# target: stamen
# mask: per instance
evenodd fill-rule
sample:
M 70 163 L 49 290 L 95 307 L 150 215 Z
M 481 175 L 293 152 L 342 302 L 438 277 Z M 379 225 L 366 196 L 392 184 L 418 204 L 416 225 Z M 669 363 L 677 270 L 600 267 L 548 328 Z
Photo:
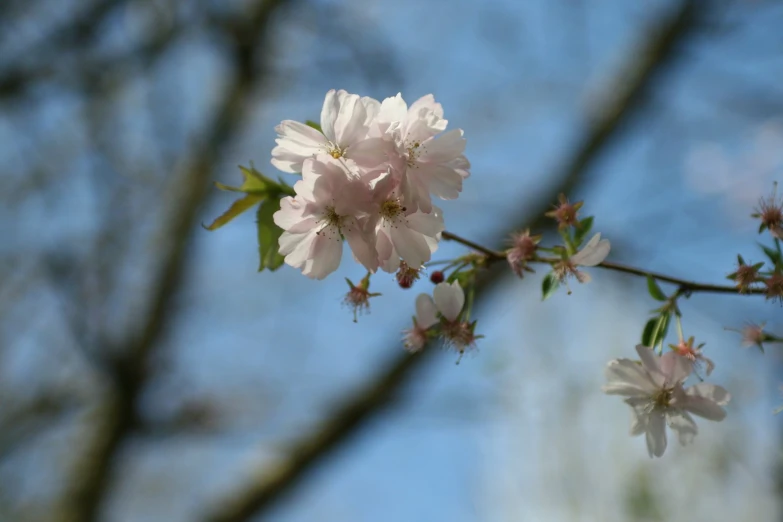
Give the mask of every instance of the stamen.
M 326 206 L 323 214 L 317 222 L 319 224 L 324 223 L 323 227 L 315 234 L 322 236 L 328 236 L 333 234 L 336 232 L 339 236 L 341 225 L 342 217 L 337 214 L 333 206 Z
M 380 216 L 390 222 L 393 222 L 406 212 L 407 208 L 401 204 L 400 200 L 395 198 L 386 201 L 381 205 Z
M 411 144 L 406 146 L 407 166 L 412 168 L 416 167 L 416 161 L 418 157 L 425 149 L 421 147 L 421 143 L 419 141 L 415 141 Z

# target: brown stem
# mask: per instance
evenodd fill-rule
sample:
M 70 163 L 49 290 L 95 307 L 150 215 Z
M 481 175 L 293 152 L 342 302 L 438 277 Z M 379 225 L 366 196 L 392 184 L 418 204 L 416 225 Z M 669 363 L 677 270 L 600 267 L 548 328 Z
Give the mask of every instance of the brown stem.
M 684 294 L 699 292 L 712 293 L 742 294 L 757 295 L 766 293 L 764 289 L 750 289 L 742 292 L 735 286 L 706 284 L 689 281 L 671 276 L 618 263 L 605 261 L 596 266 L 609 270 L 644 277 L 648 276 L 660 281 L 678 285 Z M 469 247 L 486 255 L 487 263 L 506 259 L 506 253 L 492 250 L 445 230 L 442 234 L 443 239 L 454 241 Z M 561 260 L 560 258 L 538 257 L 530 262 L 536 263 L 553 264 Z

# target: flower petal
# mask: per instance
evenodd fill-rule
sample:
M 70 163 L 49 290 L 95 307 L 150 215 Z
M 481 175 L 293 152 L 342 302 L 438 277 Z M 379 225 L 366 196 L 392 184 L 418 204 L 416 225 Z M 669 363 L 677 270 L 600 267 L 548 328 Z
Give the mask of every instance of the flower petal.
M 367 131 L 365 126 L 366 112 L 365 107 L 358 95 L 345 93 L 345 96 L 342 97 L 338 115 L 334 125 L 335 137 L 336 142 L 342 149 L 346 148 L 366 137 Z
M 645 368 L 651 375 L 656 382 L 659 377 L 662 378 L 659 360 L 659 358 L 651 348 L 641 345 L 636 345 L 636 350 Z
M 666 382 L 670 385 L 683 383 L 691 373 L 693 369 L 693 362 L 687 358 L 680 355 L 674 351 L 670 351 L 661 356 L 659 360 L 661 371 L 666 377 Z
M 305 262 L 302 273 L 305 275 L 314 279 L 322 279 L 333 272 L 339 267 L 342 256 L 342 241 L 338 234 L 317 234 L 313 240 L 309 255 L 309 259 Z
M 602 388 L 605 393 L 612 395 L 619 395 L 631 397 L 648 397 L 657 391 L 657 387 L 643 366 L 629 359 L 617 359 L 609 362 L 605 370 L 605 375 L 608 383 Z
M 412 230 L 429 237 L 435 238 L 438 234 L 444 230 L 444 223 L 442 215 L 439 208 L 435 207 L 431 213 L 427 214 L 422 212 L 418 212 L 406 217 L 407 226 Z
M 694 397 L 704 397 L 722 406 L 728 404 L 731 398 L 729 392 L 724 388 L 720 386 L 707 383 L 700 383 L 685 389 L 686 395 Z
M 668 426 L 678 434 L 678 438 L 681 445 L 688 445 L 693 441 L 698 431 L 697 425 L 692 418 L 687 412 L 677 409 L 669 409 L 666 413 L 666 419 Z
M 374 272 L 378 269 L 379 263 L 379 256 L 376 247 L 376 239 L 374 234 L 362 229 L 362 228 L 355 218 L 348 218 L 343 224 L 341 229 L 357 261 L 361 263 L 369 272 Z
M 646 432 L 648 420 L 647 415 L 641 409 L 632 407 L 632 417 L 630 429 L 630 436 L 637 436 L 642 434 Z
M 433 292 L 434 301 L 439 311 L 447 320 L 452 321 L 456 320 L 462 310 L 464 304 L 465 298 L 464 292 L 458 282 L 455 281 L 450 284 L 445 282 L 439 283 L 435 288 Z
M 603 262 L 610 252 L 611 246 L 609 240 L 601 240 L 601 234 L 599 233 L 594 235 L 586 245 L 571 258 L 571 262 L 576 265 L 587 266 L 595 266 Z
M 321 128 L 326 138 L 332 141 L 336 141 L 334 128 L 339 112 L 340 106 L 340 102 L 337 90 L 332 89 L 327 92 L 321 112 Z M 341 91 L 340 92 L 345 93 L 345 91 Z
M 724 419 L 726 415 L 725 410 L 713 401 L 700 397 L 687 397 L 680 406 L 684 409 L 696 415 L 709 420 L 720 421 Z
M 436 308 L 432 298 L 427 294 L 418 294 L 416 301 L 416 320 L 419 327 L 426 329 L 438 322 L 436 314 Z
M 369 138 L 353 143 L 346 152 L 346 156 L 353 160 L 356 164 L 364 168 L 371 168 L 376 167 L 387 161 L 389 155 L 394 152 L 391 142 L 378 138 Z
M 466 143 L 462 129 L 453 129 L 437 136 L 426 140 L 421 144 L 422 150 L 418 158 L 420 162 L 427 163 L 445 163 L 453 160 L 461 156 L 465 149 Z
M 649 456 L 661 457 L 664 453 L 667 445 L 667 439 L 666 435 L 664 414 L 656 410 L 649 414 L 646 429 L 646 440 Z
M 430 260 L 432 253 L 423 235 L 410 229 L 403 224 L 399 225 L 393 225 L 386 223 L 384 227 L 389 235 L 396 251 L 398 252 L 400 257 L 413 269 L 417 269 Z
M 279 238 L 279 253 L 285 257 L 285 262 L 290 266 L 297 268 L 301 268 L 307 261 L 311 249 L 312 243 L 316 236 L 316 229 L 312 229 L 309 233 L 295 234 L 284 231 Z
M 433 164 L 419 164 L 418 168 L 409 170 L 409 176 L 415 176 L 420 178 L 427 186 L 430 192 L 441 199 L 448 200 L 457 199 L 462 190 L 463 178 L 456 170 L 448 166 Z

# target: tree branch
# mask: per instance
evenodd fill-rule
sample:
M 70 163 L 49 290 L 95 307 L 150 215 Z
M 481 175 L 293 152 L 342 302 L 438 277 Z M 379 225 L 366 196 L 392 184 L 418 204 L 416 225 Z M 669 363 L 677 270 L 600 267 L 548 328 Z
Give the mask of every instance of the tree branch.
M 179 184 L 180 200 L 171 203 L 175 209 L 165 222 L 162 236 L 170 247 L 165 249 L 160 267 L 153 279 L 152 292 L 145 307 L 145 314 L 136 336 L 132 335 L 127 342 L 110 350 L 114 354 L 120 354 L 112 363 L 114 386 L 113 394 L 103 408 L 100 428 L 88 459 L 77 472 L 80 483 L 69 499 L 69 512 L 74 520 L 93 522 L 99 519 L 101 506 L 111 483 L 112 464 L 124 440 L 133 433 L 137 420 L 136 401 L 146 381 L 146 368 L 150 354 L 159 343 L 174 315 L 173 302 L 180 290 L 186 271 L 187 260 L 186 251 L 193 231 L 198 229 L 198 215 L 207 195 L 214 164 L 242 122 L 243 108 L 259 81 L 259 69 L 255 62 L 256 50 L 265 43 L 258 43 L 262 36 L 267 34 L 272 16 L 286 0 L 261 0 L 255 4 L 253 13 L 239 21 L 231 28 L 236 42 L 235 53 L 235 75 L 224 96 L 194 161 L 185 181 Z
M 354 391 L 342 407 L 338 408 L 335 415 L 326 420 L 316 432 L 294 443 L 287 459 L 280 465 L 270 470 L 264 470 L 253 480 L 247 482 L 205 520 L 212 522 L 244 522 L 271 507 L 297 486 L 315 466 L 335 451 L 389 403 L 389 399 L 399 391 L 416 369 L 432 356 L 435 350 L 426 350 L 418 355 L 400 354 L 365 389 Z M 534 216 L 542 216 L 559 192 L 572 192 L 583 180 L 583 176 L 618 135 L 622 125 L 628 123 L 637 109 L 641 107 L 645 92 L 653 81 L 673 60 L 676 47 L 696 28 L 696 0 L 684 0 L 673 13 L 665 17 L 646 37 L 642 48 L 629 57 L 630 64 L 613 91 L 616 95 L 608 101 L 588 127 L 584 138 L 562 170 L 551 177 L 558 180 L 553 187 L 548 202 L 529 213 L 508 221 L 518 224 L 517 229 L 526 225 L 542 229 L 546 224 Z M 506 270 L 497 270 L 498 263 L 478 279 L 477 294 L 483 299 L 498 283 Z M 393 350 L 401 351 L 397 341 Z
M 742 291 L 736 286 L 699 283 L 678 278 L 614 262 L 605 261 L 595 266 L 610 270 L 633 275 L 652 278 L 661 281 L 677 285 L 684 293 L 723 293 L 730 294 L 763 295 L 767 291 L 759 288 Z M 492 250 L 445 230 L 441 236 L 447 240 L 451 240 L 469 247 L 484 254 L 487 262 L 506 260 L 506 253 Z M 553 264 L 559 262 L 561 258 L 536 257 L 529 263 Z

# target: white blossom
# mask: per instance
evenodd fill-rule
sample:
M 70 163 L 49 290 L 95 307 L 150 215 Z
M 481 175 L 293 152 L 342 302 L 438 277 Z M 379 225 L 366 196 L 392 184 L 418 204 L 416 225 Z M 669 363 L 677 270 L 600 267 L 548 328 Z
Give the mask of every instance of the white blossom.
M 669 352 L 660 357 L 650 348 L 638 344 L 636 348 L 642 363 L 627 359 L 611 360 L 606 369 L 607 385 L 602 388 L 605 393 L 626 397 L 625 402 L 632 408 L 633 416 L 631 428 L 631 435 L 645 434 L 649 456 L 661 457 L 667 446 L 666 424 L 676 432 L 681 445 L 690 444 L 699 430 L 690 414 L 716 421 L 722 420 L 726 414 L 722 406 L 729 402 L 730 396 L 724 388 L 706 383 L 700 383 L 684 389 L 683 384 L 692 371 L 692 362 L 674 352 Z
M 609 240 L 601 239 L 601 234 L 597 233 L 591 238 L 586 245 L 572 256 L 559 262 L 554 265 L 553 270 L 556 277 L 562 282 L 566 282 L 568 276 L 573 276 L 581 283 L 587 283 L 591 281 L 591 276 L 587 273 L 579 270 L 577 267 L 582 266 L 595 266 L 603 262 L 610 252 L 611 246 Z
M 325 98 L 321 114 L 321 132 L 303 123 L 285 119 L 275 129 L 279 136 L 276 140 L 277 145 L 272 152 L 272 165 L 285 172 L 301 172 L 304 160 L 322 154 L 330 154 L 333 158 L 350 157 L 351 148 L 368 137 L 368 129 L 380 109 L 379 101 L 368 98 L 361 98 L 357 95 L 348 93 L 343 90 L 329 90 Z
M 427 341 L 427 332 L 429 328 L 438 323 L 435 304 L 430 296 L 426 294 L 418 294 L 416 301 L 416 315 L 413 319 L 413 327 L 405 331 L 403 339 L 405 348 L 412 353 L 420 351 L 425 345 Z

